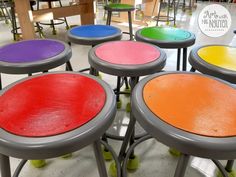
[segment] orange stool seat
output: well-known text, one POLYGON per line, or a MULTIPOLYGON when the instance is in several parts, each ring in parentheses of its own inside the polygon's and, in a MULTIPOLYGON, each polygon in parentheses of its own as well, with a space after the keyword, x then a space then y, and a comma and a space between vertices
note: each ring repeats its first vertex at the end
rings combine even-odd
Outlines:
POLYGON ((206 46, 198 47, 192 50, 189 57, 189 61, 193 68, 203 73, 215 76, 223 79, 233 83, 236 83, 236 59, 235 61, 236 55, 236 48, 234 47, 227 46, 223 45, 210 45, 206 46))

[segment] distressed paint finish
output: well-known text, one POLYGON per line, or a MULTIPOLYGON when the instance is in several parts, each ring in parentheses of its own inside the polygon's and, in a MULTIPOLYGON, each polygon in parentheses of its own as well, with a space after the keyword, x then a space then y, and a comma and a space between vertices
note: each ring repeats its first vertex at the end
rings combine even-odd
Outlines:
POLYGON ((236 48, 232 47, 224 46, 208 46, 206 47, 200 48, 197 53, 201 59, 208 63, 212 65, 217 66, 222 68, 231 70, 236 71, 236 48))
POLYGON ((150 80, 143 89, 143 97, 146 105, 154 114, 167 123, 175 127, 188 132, 205 136, 220 137, 236 136, 236 111, 235 107, 236 103, 236 90, 233 88, 223 83, 208 77, 199 75, 183 74, 167 74, 150 80))
POLYGON ((94 80, 85 76, 70 73, 66 74, 52 74, 36 77, 22 82, 9 89, 0 98, 0 124, 1 128, 16 135, 34 137, 50 136, 60 134, 77 128, 85 124, 96 116, 100 112, 104 105, 106 100, 106 94, 102 86, 94 80))

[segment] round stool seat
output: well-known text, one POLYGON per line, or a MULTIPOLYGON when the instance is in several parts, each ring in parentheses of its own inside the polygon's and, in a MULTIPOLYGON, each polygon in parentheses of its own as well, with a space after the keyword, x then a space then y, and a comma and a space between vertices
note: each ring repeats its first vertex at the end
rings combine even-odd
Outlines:
POLYGON ((89 52, 89 61, 90 65, 98 70, 112 75, 121 76, 141 76, 151 74, 161 70, 165 66, 166 58, 166 54, 162 50, 155 46, 150 44, 140 42, 130 41, 114 41, 112 42, 107 42, 99 45, 93 48, 89 52))
POLYGON ((69 41, 77 44, 86 45, 96 45, 107 41, 116 40, 120 40, 122 36, 122 33, 120 29, 112 26, 104 25, 85 25, 81 26, 75 27, 68 31, 67 36, 69 41))
POLYGON ((236 55, 236 48, 234 47, 227 46, 221 45, 210 45, 206 46, 203 46, 195 48, 191 51, 189 58, 189 61, 193 68, 203 73, 215 76, 223 79, 228 81, 232 83, 236 83, 236 63, 235 59, 236 55))
POLYGON ((70 59, 72 54, 71 49, 66 43, 60 41, 48 39, 38 40, 27 40, 7 45, 0 48, 0 68, 1 72, 11 74, 22 74, 38 72, 51 69, 56 67, 65 63, 70 59))
POLYGON ((115 113, 115 101, 113 92, 108 85, 92 76, 67 72, 69 73, 55 73, 40 75, 21 81, 4 90, 1 94, 0 103, 0 130, 1 134, 0 143, 0 153, 24 159, 41 159, 59 156, 79 149, 91 143, 99 138, 112 123, 115 113), (34 146, 40 146, 40 151, 34 146))
POLYGON ((145 130, 158 140, 170 147, 173 147, 185 154, 214 159, 234 159, 236 156, 236 130, 235 126, 236 122, 236 112, 235 108, 236 100, 236 90, 229 84, 209 76, 193 73, 175 72, 177 73, 167 73, 157 74, 142 80, 136 87, 133 93, 132 102, 133 113, 140 124, 145 130))
POLYGON ((124 11, 131 11, 135 10, 135 7, 133 5, 125 4, 116 3, 113 3, 109 4, 105 6, 105 10, 112 11, 121 11, 119 12, 124 11))
POLYGON ((158 46, 162 48, 185 48, 190 46, 194 44, 195 42, 195 36, 193 33, 180 29, 168 27, 147 27, 137 31, 135 37, 137 41, 141 41, 151 43, 158 46))

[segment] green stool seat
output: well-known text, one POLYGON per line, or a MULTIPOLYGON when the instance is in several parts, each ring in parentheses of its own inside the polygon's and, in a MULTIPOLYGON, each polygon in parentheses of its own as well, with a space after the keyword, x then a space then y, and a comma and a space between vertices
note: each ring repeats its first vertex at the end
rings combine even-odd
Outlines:
POLYGON ((187 47, 192 46, 195 42, 195 35, 192 33, 188 31, 176 28, 166 27, 147 27, 142 29, 141 29, 136 32, 135 37, 137 41, 141 41, 149 43, 156 45, 161 48, 173 49, 177 49, 178 50, 177 57, 177 70, 180 70, 180 63, 181 49, 183 49, 183 70, 185 71, 187 67, 187 47))
POLYGON ((135 9, 133 5, 126 4, 112 3, 113 4, 109 4, 106 6, 105 7, 106 10, 110 9, 114 11, 127 11, 128 10, 133 11, 135 9))

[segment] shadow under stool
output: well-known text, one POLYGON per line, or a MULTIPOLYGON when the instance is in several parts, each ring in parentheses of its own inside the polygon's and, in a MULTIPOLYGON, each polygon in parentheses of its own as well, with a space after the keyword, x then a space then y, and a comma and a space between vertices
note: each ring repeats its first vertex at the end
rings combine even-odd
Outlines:
POLYGON ((178 71, 180 70, 181 50, 183 51, 182 66, 182 70, 186 72, 187 66, 187 48, 195 44, 195 35, 192 33, 188 31, 176 28, 166 27, 145 27, 145 28, 138 30, 135 35, 136 40, 153 44, 161 48, 168 49, 177 49, 177 65, 176 70, 178 71))
MULTIPOLYGON (((227 81, 233 84, 236 84, 236 64, 235 60, 236 54, 236 48, 234 47, 229 46, 225 45, 204 45, 206 46, 195 47, 191 52, 189 56, 189 62, 192 66, 191 71, 193 72, 197 70, 198 71, 204 74, 210 75, 227 81)), ((228 173, 234 174, 233 176, 235 176, 235 172, 232 170, 233 166, 233 161, 229 160, 225 168, 228 173)))
POLYGON ((68 72, 56 72, 32 76, 12 84, 0 92, 0 121, 1 127, 0 132, 0 151, 1 177, 11 177, 9 157, 14 157, 22 159, 13 176, 17 177, 28 159, 44 159, 57 157, 66 154, 74 152, 92 144, 100 177, 107 177, 107 173, 104 160, 101 151, 101 143, 112 152, 113 157, 116 161, 116 165, 118 169, 117 176, 120 177, 120 166, 116 155, 109 145, 99 140, 112 123, 116 113, 116 106, 115 97, 112 89, 106 83, 91 75, 68 72))
POLYGON ((139 82, 133 90, 132 99, 132 113, 142 127, 146 130, 149 135, 141 139, 131 146, 128 151, 122 167, 122 176, 127 177, 126 170, 127 159, 137 145, 142 142, 152 137, 158 141, 170 147, 177 149, 182 153, 179 159, 175 172, 174 177, 184 177, 190 156, 195 156, 205 158, 212 159, 221 172, 224 177, 228 176, 222 165, 217 161, 232 159, 236 158, 236 112, 235 108, 236 100, 236 89, 229 83, 211 76, 188 72, 163 72, 145 78, 139 82))
MULTIPOLYGON (((66 63, 67 70, 72 70, 71 65, 69 61, 72 55, 71 49, 69 45, 61 41, 48 39, 37 39, 33 40, 27 40, 14 43, 10 44, 0 47, 0 73, 11 74, 25 74, 32 75, 32 73, 41 72, 46 72, 51 69, 55 68, 66 63)), ((0 76, 0 89, 2 88, 1 75, 0 76)))
MULTIPOLYGON (((164 68, 166 61, 166 54, 159 48, 153 45, 141 42, 131 41, 113 41, 100 44, 92 48, 89 52, 89 61, 90 65, 98 71, 109 74, 115 76, 125 77, 130 78, 129 82, 131 87, 131 92, 135 85, 138 83, 139 77, 159 72, 164 68)), ((125 155, 128 144, 132 144, 134 142, 135 138, 134 126, 132 126, 132 132, 126 133, 124 137, 122 137, 123 143, 119 155, 119 159, 121 163, 125 155)), ((130 161, 138 161, 136 157, 133 152, 130 156, 130 161)), ((114 135, 106 134, 107 137, 114 138, 114 135)), ((137 164, 129 168, 137 169, 137 164)), ((131 116, 129 121, 132 122, 134 118, 131 116)), ((120 88, 118 85, 117 90, 118 93, 120 88)), ((128 126, 130 128, 130 122, 128 126)))

